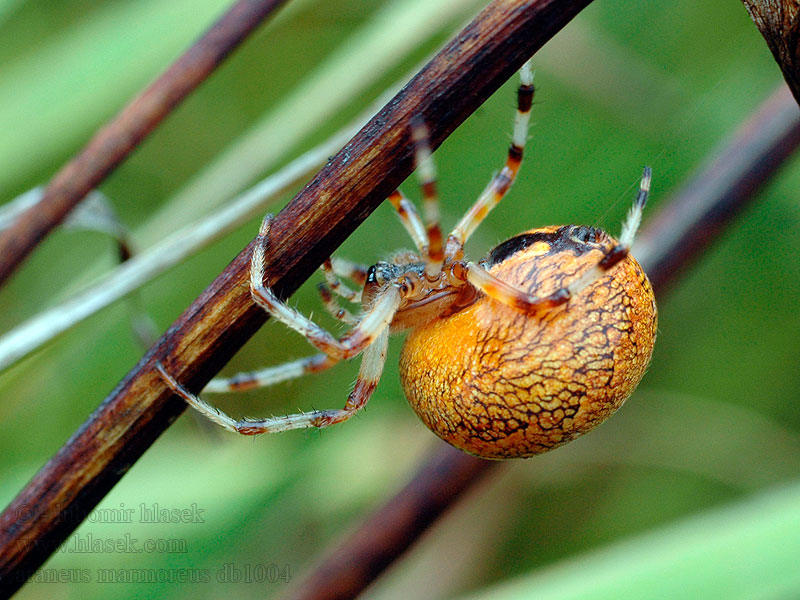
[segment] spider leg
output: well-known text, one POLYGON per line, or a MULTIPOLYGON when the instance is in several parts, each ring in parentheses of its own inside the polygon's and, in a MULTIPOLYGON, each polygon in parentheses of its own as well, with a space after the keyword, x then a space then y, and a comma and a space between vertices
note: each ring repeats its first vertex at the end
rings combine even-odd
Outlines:
POLYGON ((426 263, 425 272, 430 277, 435 277, 440 273, 443 261, 443 248, 438 195, 436 185, 436 175, 430 147, 428 130, 424 123, 421 119, 415 119, 412 123, 412 137, 415 147, 415 157, 416 171, 423 197, 423 210, 426 233, 428 243, 424 253, 420 250, 426 263))
POLYGON ((363 288, 366 281, 368 270, 366 266, 344 259, 337 257, 331 257, 331 262, 333 273, 339 277, 348 279, 360 287, 363 288))
POLYGON ((308 374, 321 372, 333 366, 340 361, 323 354, 315 355, 249 372, 242 372, 230 377, 212 379, 202 391, 210 393, 224 393, 250 390, 269 386, 308 374))
POLYGON ((317 287, 323 303, 323 305, 327 312, 332 315, 335 319, 351 325, 357 325, 357 319, 347 310, 338 303, 333 296, 330 288, 325 283, 320 283, 317 287))
POLYGON ((350 393, 343 409, 316 411, 307 414, 284 417, 284 419, 291 421, 290 429, 309 426, 324 427, 345 421, 351 417, 359 410, 365 406, 377 386, 380 379, 387 355, 389 331, 386 327, 363 354, 361 367, 352 392, 350 393))
POLYGON ((420 256, 428 256, 429 248, 429 243, 428 234, 418 212, 413 203, 406 198, 399 190, 395 190, 387 199, 394 207, 404 227, 409 234, 418 250, 420 256))
MULTIPOLYGON (((379 380, 385 361, 388 342, 388 329, 384 329, 364 353, 360 370, 355 386, 348 398, 343 409, 333 410, 317 410, 303 413, 260 419, 246 419, 237 420, 188 391, 167 372, 161 363, 156 363, 156 368, 172 390, 194 408, 211 420, 228 430, 245 435, 255 435, 265 433, 274 433, 294 429, 312 427, 325 427, 347 420, 367 403, 379 380)), ((325 355, 318 355, 304 360, 309 361, 325 355)), ((335 359, 328 359, 335 363, 335 359)))
POLYGON ((274 318, 302 335, 315 347, 329 356, 340 360, 352 358, 366 349, 390 324, 401 302, 401 291, 395 286, 389 286, 378 294, 371 306, 360 319, 357 325, 340 339, 336 339, 330 333, 277 298, 270 288, 263 284, 265 256, 265 251, 272 219, 272 215, 266 215, 256 241, 251 262, 251 294, 255 302, 261 306, 274 318))
MULTIPOLYGON (((321 427, 344 421, 365 404, 377 384, 384 364, 390 324, 401 301, 401 292, 397 286, 389 286, 379 292, 369 308, 346 335, 338 339, 278 299, 269 287, 263 285, 265 254, 272 217, 266 215, 256 241, 251 262, 251 293, 255 302, 264 308, 270 315, 301 334, 324 353, 251 373, 211 381, 207 387, 209 391, 241 390, 271 384, 328 368, 337 362, 364 352, 359 379, 344 408, 340 410, 318 411, 258 420, 236 420, 187 390, 158 363, 156 368, 172 390, 203 415, 226 429, 247 435, 281 431, 312 426, 321 427)), ((335 304, 329 290, 325 287, 329 302, 325 305, 335 304)), ((333 272, 333 264, 326 264, 326 268, 333 272)))
POLYGON ((509 147, 507 158, 503 169, 495 175, 476 201, 449 235, 444 253, 445 260, 459 259, 462 255, 463 246, 474 231, 497 204, 501 201, 513 182, 521 164, 528 131, 529 118, 534 94, 533 77, 530 60, 523 65, 520 71, 521 82, 517 94, 517 110, 514 125, 512 141, 509 147))
POLYGON ((356 303, 360 303, 361 299, 361 292, 352 290, 342 283, 334 268, 331 257, 323 262, 322 268, 327 284, 327 288, 334 293, 350 302, 356 303))
MULTIPOLYGON (((213 378, 204 389, 206 393, 222 393, 249 390, 269 386, 310 373, 315 373, 328 369, 339 361, 324 354, 316 355, 249 372, 243 372, 227 378, 213 378)), ((357 319, 348 311, 340 306, 333 297, 330 290, 326 285, 321 283, 318 288, 324 307, 336 319, 352 325, 357 324, 357 319)))
POLYGON ((633 241, 640 222, 649 191, 651 179, 651 168, 645 167, 637 195, 624 223, 618 244, 612 247, 595 266, 567 286, 547 296, 537 296, 523 291, 501 280, 479 265, 469 262, 466 266, 466 278, 475 287, 490 297, 523 312, 535 312, 566 303, 572 296, 576 295, 628 256, 633 241))
MULTIPOLYGON (((223 393, 249 390, 269 386, 310 373, 315 373, 328 369, 339 361, 324 354, 316 355, 249 372, 242 372, 227 378, 213 378, 204 389, 206 393, 223 393)), ((357 324, 357 319, 348 311, 340 306, 334 299, 327 285, 320 283, 318 288, 324 307, 336 319, 352 325, 357 324)))

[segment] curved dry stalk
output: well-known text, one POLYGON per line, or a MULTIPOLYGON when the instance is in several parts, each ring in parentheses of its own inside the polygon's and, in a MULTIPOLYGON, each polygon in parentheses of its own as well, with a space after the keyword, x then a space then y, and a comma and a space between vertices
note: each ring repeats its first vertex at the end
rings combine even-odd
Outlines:
POLYGON ((70 161, 53 177, 40 201, 22 214, 10 228, 0 234, 0 286, 8 278, 42 239, 67 216, 89 191, 107 177, 186 96, 208 77, 219 64, 265 19, 283 4, 286 0, 238 0, 217 22, 155 81, 125 107, 110 123, 99 130, 77 157, 70 161))
MULTIPOLYGON (((467 26, 377 115, 323 169, 276 218, 272 227, 270 252, 265 267, 265 282, 284 297, 296 288, 412 170, 413 160, 408 130, 411 117, 422 117, 429 125, 431 141, 434 148, 488 98, 530 56, 592 0, 495 0, 467 26)), ((153 367, 158 360, 191 391, 199 391, 265 320, 265 315, 251 300, 248 282, 251 242, 180 317, 55 456, 39 471, 0 516, 0 594, 11 594, 56 549, 151 444, 185 408, 185 402, 174 396, 153 367)))
MULTIPOLYGON (((787 87, 781 85, 714 155, 712 159, 676 193, 664 203, 663 207, 641 232, 633 252, 645 269, 657 292, 663 293, 676 275, 693 262, 755 197, 761 187, 800 145, 800 112, 787 87)), ((356 597, 406 550, 454 503, 486 474, 501 464, 476 458, 440 443, 435 452, 419 469, 409 483, 364 521, 357 530, 336 543, 330 553, 287 597, 298 600, 342 599, 356 597)))
POLYGON ((789 89, 782 83, 739 128, 712 153, 709 161, 675 193, 641 233, 634 248, 636 257, 646 269, 655 288, 662 289, 711 244, 730 222, 756 198, 756 194, 800 145, 800 111, 789 89))

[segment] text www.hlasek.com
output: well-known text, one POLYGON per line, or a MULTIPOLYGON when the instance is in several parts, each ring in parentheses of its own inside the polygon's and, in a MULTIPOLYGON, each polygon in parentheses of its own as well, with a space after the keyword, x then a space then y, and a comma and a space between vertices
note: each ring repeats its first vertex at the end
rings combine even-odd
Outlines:
MULTIPOLYGON (((58 553, 83 554, 103 554, 114 553, 125 554, 158 553, 183 554, 188 552, 187 540, 183 538, 137 538, 128 533, 118 537, 108 538, 95 536, 92 532, 85 534, 76 534, 72 536, 58 548, 58 553)), ((38 539, 21 539, 18 543, 23 551, 27 551, 44 544, 38 539)))

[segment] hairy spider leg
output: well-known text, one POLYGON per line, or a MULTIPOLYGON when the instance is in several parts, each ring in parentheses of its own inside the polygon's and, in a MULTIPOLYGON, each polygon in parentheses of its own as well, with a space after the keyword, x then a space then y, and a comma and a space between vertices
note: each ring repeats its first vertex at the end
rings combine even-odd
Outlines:
POLYGON ((387 199, 395 209, 404 227, 412 239, 420 256, 424 257, 428 255, 429 243, 428 234, 417 210, 413 203, 404 196, 400 190, 396 190, 391 193, 387 199))
POLYGON ((328 257, 321 267, 327 283, 320 283, 317 287, 320 296, 324 307, 328 313, 338 320, 351 325, 355 325, 357 320, 350 311, 342 307, 334 297, 334 294, 352 303, 360 303, 361 299, 361 292, 352 290, 342 283, 333 266, 332 259, 328 257))
POLYGON ((456 260, 462 257, 464 244, 488 214, 503 198, 512 184, 520 167, 527 138, 530 113, 534 95, 533 74, 529 60, 523 66, 520 71, 521 82, 517 94, 517 106, 512 139, 505 164, 501 171, 495 175, 476 201, 448 236, 444 254, 445 261, 456 260))
POLYGON ((248 372, 242 372, 229 377, 221 377, 212 379, 202 391, 210 393, 222 393, 244 391, 270 386, 308 374, 321 372, 328 369, 340 361, 324 354, 318 354, 292 361, 248 372))
MULTIPOLYGON (((373 344, 366 349, 355 386, 348 398, 343 409, 329 410, 316 410, 289 415, 257 419, 246 418, 237 420, 188 391, 169 374, 160 362, 156 364, 156 368, 172 390, 200 413, 226 429, 244 435, 256 435, 266 433, 275 433, 295 429, 314 427, 324 427, 345 421, 366 405, 378 382, 385 362, 388 343, 388 327, 378 335, 373 344)), ((319 355, 305 360, 312 360, 325 355, 319 355)), ((329 357, 325 357, 333 363, 338 361, 329 357)))
POLYGON ((534 312, 566 303, 572 296, 576 295, 628 256, 643 213, 650 187, 652 173, 650 167, 645 167, 637 195, 624 223, 618 244, 613 247, 599 260, 597 264, 573 282, 549 295, 540 297, 523 291, 501 280, 480 265, 470 262, 466 266, 466 278, 471 284, 490 297, 523 312, 534 312))
POLYGON ((351 289, 341 282, 339 275, 334 270, 332 258, 327 258, 321 267, 328 287, 332 292, 348 301, 352 303, 360 303, 361 299, 361 291, 356 291, 351 289))
MULTIPOLYGON (((330 287, 324 283, 318 283, 317 289, 322 301, 324 309, 336 319, 347 324, 352 325, 357 324, 357 318, 349 311, 341 306, 334 297, 330 287)), ((340 289, 336 291, 342 291, 340 289)))
MULTIPOLYGON (((340 360, 350 358, 363 352, 362 362, 356 384, 343 409, 314 411, 264 419, 235 419, 188 391, 169 374, 160 362, 156 364, 156 368, 170 388, 206 417, 227 429, 245 435, 276 432, 305 427, 325 427, 346 420, 365 405, 377 385, 385 362, 390 323, 401 301, 401 291, 397 286, 391 285, 382 290, 348 333, 338 339, 278 299, 269 287, 263 285, 265 256, 273 216, 267 214, 257 237, 251 261, 251 292, 253 299, 273 317, 302 335, 324 353, 249 373, 214 380, 206 387, 211 391, 233 391, 269 385, 328 368, 340 360)), ((334 266, 330 264, 325 266, 332 272, 334 266)))
POLYGON ((265 257, 265 251, 272 220, 272 215, 266 215, 256 240, 251 263, 251 293, 255 302, 261 306, 274 318, 303 336, 316 348, 329 356, 342 360, 352 358, 366 349, 384 329, 388 327, 401 302, 401 291, 395 286, 390 286, 377 295, 370 308, 361 315, 356 326, 339 339, 277 298, 271 289, 263 284, 265 257))
MULTIPOLYGON (((308 374, 322 372, 335 364, 339 361, 324 354, 319 354, 253 371, 238 373, 230 377, 220 377, 212 379, 202 391, 210 393, 224 393, 249 390, 273 385, 308 374)), ((357 283, 366 278, 366 268, 353 262, 339 259, 327 259, 322 267, 323 271, 338 282, 340 277, 345 277, 357 283)), ((318 288, 324 307, 336 319, 354 326, 358 321, 350 312, 339 305, 332 296, 331 291, 325 284, 320 284, 318 288)), ((361 292, 354 292, 340 283, 338 287, 334 288, 337 294, 353 302, 360 302, 361 292)))
POLYGON ((412 122, 412 139, 414 143, 416 173, 422 191, 423 201, 423 212, 426 234, 428 242, 427 251, 421 253, 426 263, 425 272, 431 278, 437 277, 441 271, 443 260, 443 246, 442 233, 440 225, 440 214, 438 194, 436 184, 436 175, 435 168, 431 153, 428 130, 421 118, 414 118, 412 122))

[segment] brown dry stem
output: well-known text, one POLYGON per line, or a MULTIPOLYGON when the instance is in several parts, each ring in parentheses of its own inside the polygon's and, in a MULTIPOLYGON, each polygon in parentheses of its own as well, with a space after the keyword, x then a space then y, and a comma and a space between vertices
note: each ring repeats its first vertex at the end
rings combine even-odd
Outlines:
POLYGON ((238 0, 217 22, 155 81, 136 97, 108 124, 100 129, 77 156, 61 168, 48 185, 40 201, 22 214, 11 227, 0 234, 0 287, 47 234, 61 222, 89 191, 103 181, 189 93, 199 86, 230 53, 265 19, 283 4, 286 0, 238 0))
MULTIPOLYGON (((520 65, 592 0, 495 0, 445 47, 394 99, 353 138, 274 220, 265 279, 282 297, 292 292, 413 169, 408 128, 410 118, 421 115, 429 126, 434 148, 521 66, 520 65)), ((0 516, 0 595, 12 594, 65 539, 170 423, 185 409, 185 403, 172 394, 153 367, 158 360, 192 391, 198 391, 265 321, 265 315, 250 299, 248 280, 251 245, 245 248, 149 351, 66 444, 26 486, 0 516)))
POLYGON ((789 86, 793 93, 796 100, 800 104, 800 2, 796 0, 743 0, 745 7, 766 41, 780 67, 789 86))

